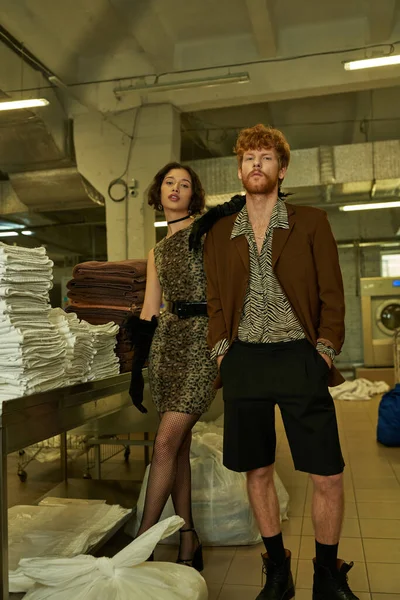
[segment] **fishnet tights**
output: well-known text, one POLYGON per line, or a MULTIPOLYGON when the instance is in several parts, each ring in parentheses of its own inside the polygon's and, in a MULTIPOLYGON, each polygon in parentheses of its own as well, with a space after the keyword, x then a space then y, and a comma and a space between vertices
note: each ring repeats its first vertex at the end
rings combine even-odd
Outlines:
MULTIPOLYGON (((174 506, 175 513, 185 520, 182 529, 193 528, 191 501, 191 483, 190 450, 192 435, 191 431, 201 415, 188 414, 175 412, 166 412, 161 415, 161 420, 154 445, 152 461, 149 476, 143 515, 137 536, 142 534, 158 522, 169 497, 171 494, 174 506)), ((180 559, 185 560, 191 560, 198 543, 196 534, 185 533, 181 536, 180 559)))

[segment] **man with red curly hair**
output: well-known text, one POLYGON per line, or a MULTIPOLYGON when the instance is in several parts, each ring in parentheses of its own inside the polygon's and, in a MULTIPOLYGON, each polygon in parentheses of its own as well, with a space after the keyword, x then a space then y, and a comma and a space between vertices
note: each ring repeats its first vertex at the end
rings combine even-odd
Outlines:
POLYGON ((248 494, 266 549, 263 559, 267 579, 258 600, 288 600, 295 596, 290 564, 291 554, 284 547, 280 525, 278 501, 273 480, 276 444, 275 421, 275 405, 279 406, 296 469, 310 474, 313 484, 312 518, 316 537, 313 600, 357 600, 348 585, 347 574, 352 566, 337 558, 344 508, 343 475, 344 463, 340 446, 335 408, 327 387, 339 384, 344 380, 332 363, 344 342, 344 292, 336 244, 325 212, 318 209, 286 203, 280 189, 290 161, 290 147, 283 134, 274 128, 258 125, 240 132, 235 150, 238 160, 238 175, 246 192, 240 212, 219 219, 208 233, 205 245, 205 260, 208 283, 209 343, 219 363, 225 403, 224 465, 232 471, 247 472, 248 494))

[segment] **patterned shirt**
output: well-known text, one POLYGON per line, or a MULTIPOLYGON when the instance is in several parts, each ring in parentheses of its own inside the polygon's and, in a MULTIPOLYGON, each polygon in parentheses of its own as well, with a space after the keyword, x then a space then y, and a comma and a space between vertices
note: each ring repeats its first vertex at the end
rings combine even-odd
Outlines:
MULTIPOLYGON (((250 275, 238 331, 238 337, 240 341, 252 343, 263 343, 286 342, 303 339, 306 337, 301 325, 277 279, 272 267, 272 248, 273 230, 276 228, 289 229, 287 209, 283 200, 279 199, 273 209, 260 254, 258 251, 252 226, 249 220, 246 205, 239 213, 235 221, 231 235, 231 239, 244 234, 249 246, 250 275)), ((228 351, 229 343, 226 338, 217 343, 212 352, 213 358, 228 351)), ((319 341, 317 345, 317 350, 328 355, 333 359, 336 352, 319 341)))

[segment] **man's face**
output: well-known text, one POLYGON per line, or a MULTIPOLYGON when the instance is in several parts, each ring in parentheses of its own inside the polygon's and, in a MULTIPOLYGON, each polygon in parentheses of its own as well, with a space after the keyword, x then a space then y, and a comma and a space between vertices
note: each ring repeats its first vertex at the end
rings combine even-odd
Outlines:
POLYGON ((286 167, 280 168, 279 163, 278 156, 274 148, 262 148, 262 149, 246 151, 243 156, 242 164, 238 171, 239 178, 242 182, 245 189, 248 193, 255 194, 267 194, 272 192, 278 188, 279 179, 283 179, 286 173, 286 167))

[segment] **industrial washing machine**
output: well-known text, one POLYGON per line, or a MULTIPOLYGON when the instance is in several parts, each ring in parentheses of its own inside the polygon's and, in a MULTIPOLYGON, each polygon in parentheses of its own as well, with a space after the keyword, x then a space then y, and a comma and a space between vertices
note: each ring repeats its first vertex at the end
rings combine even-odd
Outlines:
POLYGON ((364 363, 366 367, 391 367, 394 363, 394 354, 393 347, 395 330, 400 327, 400 278, 386 277, 378 277, 374 278, 361 278, 361 296, 364 349, 364 363))

